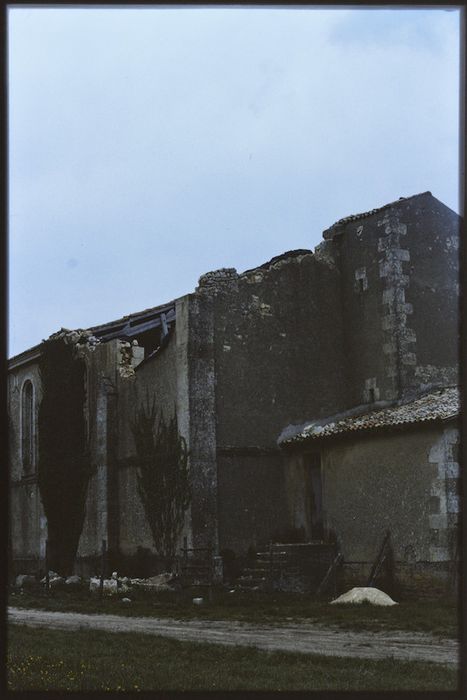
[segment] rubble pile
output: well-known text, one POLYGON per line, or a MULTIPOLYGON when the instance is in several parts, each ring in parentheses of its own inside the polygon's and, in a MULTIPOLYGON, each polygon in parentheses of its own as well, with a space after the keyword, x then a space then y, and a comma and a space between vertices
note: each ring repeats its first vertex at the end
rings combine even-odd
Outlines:
POLYGON ((83 329, 69 330, 71 329, 61 328, 60 330, 50 335, 48 340, 62 340, 67 344, 87 347, 91 350, 94 350, 95 346, 101 343, 101 340, 92 334, 90 330, 83 329))
POLYGON ((387 594, 377 588, 369 587, 354 587, 331 602, 331 604, 360 604, 364 602, 379 606, 387 606, 398 605, 387 594))
POLYGON ((119 341, 120 349, 120 360, 118 366, 119 375, 123 378, 132 378, 135 374, 135 369, 133 363, 133 347, 138 346, 137 340, 136 339, 131 342, 122 340, 119 341))

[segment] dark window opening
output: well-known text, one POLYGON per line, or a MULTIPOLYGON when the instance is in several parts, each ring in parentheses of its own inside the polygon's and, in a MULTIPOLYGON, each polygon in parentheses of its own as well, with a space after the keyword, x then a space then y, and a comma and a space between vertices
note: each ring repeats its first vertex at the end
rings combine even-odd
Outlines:
POLYGON ((370 388, 369 391, 369 399, 370 403, 376 402, 375 401, 375 390, 374 388, 370 388))

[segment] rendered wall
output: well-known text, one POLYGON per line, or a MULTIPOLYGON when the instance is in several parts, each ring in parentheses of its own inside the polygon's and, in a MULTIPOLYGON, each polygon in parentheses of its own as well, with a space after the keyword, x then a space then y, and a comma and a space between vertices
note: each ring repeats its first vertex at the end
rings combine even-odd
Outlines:
POLYGON ((139 546, 155 551, 150 530, 138 491, 135 467, 130 462, 135 453, 135 447, 130 423, 135 419, 136 410, 142 406, 151 405, 154 399, 159 420, 162 411, 165 420, 170 419, 177 407, 177 352, 177 328, 167 345, 154 356, 137 368, 133 378, 119 380, 116 439, 118 447, 116 468, 118 472, 118 519, 119 529, 118 538, 119 552, 125 555, 134 554, 139 546))
MULTIPOLYGON (((395 559, 399 562, 408 564, 449 562, 454 558, 457 538, 459 470, 458 455, 459 434, 453 422, 448 427, 414 428, 383 434, 369 434, 359 437, 323 441, 312 448, 321 453, 324 521, 327 529, 335 533, 345 560, 349 563, 372 563, 376 557, 386 531, 390 530, 395 559)), ((285 469, 290 517, 296 525, 304 525, 311 534, 304 494, 300 492, 300 485, 304 486, 305 455, 308 448, 287 452, 285 469)))

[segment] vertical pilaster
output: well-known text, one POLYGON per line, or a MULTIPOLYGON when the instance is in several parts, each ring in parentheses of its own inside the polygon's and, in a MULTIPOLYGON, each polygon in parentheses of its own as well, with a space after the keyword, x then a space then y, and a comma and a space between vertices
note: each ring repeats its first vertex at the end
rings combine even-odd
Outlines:
POLYGON ((383 311, 381 320, 383 332, 383 352, 385 356, 386 387, 383 398, 389 400, 400 398, 406 389, 412 386, 416 363, 415 345, 416 341, 416 334, 408 325, 408 318, 413 312, 412 304, 406 302, 405 294, 410 282, 409 276, 404 273, 404 264, 410 261, 410 251, 403 247, 403 238, 407 232, 407 226, 400 223, 396 215, 388 213, 377 225, 384 227, 384 234, 378 239, 378 252, 383 253, 379 265, 379 274, 383 281, 382 304, 383 311))
MULTIPOLYGON (((176 325, 175 330, 177 378, 176 397, 176 404, 178 427, 180 435, 184 437, 189 453, 191 453, 190 418, 189 391, 190 393, 188 348, 189 342, 189 297, 185 296, 176 301, 176 325)), ((185 522, 181 538, 181 542, 186 536, 188 547, 193 547, 191 508, 190 504, 185 516, 185 522)), ((191 455, 189 458, 191 463, 191 455)))
POLYGON ((191 508, 192 533, 194 546, 206 546, 211 543, 216 552, 218 548, 217 480, 216 435, 214 337, 214 321, 213 298, 209 293, 199 293, 190 297, 189 312, 189 378, 190 456, 193 484, 193 492, 191 508))
POLYGON ((455 540, 457 533, 458 520, 460 507, 458 490, 459 482, 459 463, 458 459, 459 441, 459 434, 457 429, 446 429, 440 439, 432 448, 429 455, 429 463, 436 464, 437 473, 431 485, 429 509, 430 547, 430 562, 450 561, 454 558, 455 540))

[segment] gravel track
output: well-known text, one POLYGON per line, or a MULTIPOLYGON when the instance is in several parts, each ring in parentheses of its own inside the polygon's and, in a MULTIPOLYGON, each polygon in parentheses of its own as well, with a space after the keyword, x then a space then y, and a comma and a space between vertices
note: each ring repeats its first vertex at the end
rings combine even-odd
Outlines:
POLYGON ((459 664, 459 646, 456 640, 438 638, 429 634, 403 631, 357 632, 305 622, 276 626, 269 624, 255 624, 232 621, 186 620, 177 620, 142 617, 127 617, 116 615, 54 612, 31 609, 22 609, 10 607, 8 611, 9 623, 60 630, 83 630, 90 629, 111 632, 134 632, 172 638, 182 641, 203 642, 233 646, 251 646, 262 650, 372 659, 394 659, 408 661, 420 661, 455 666, 459 664))

